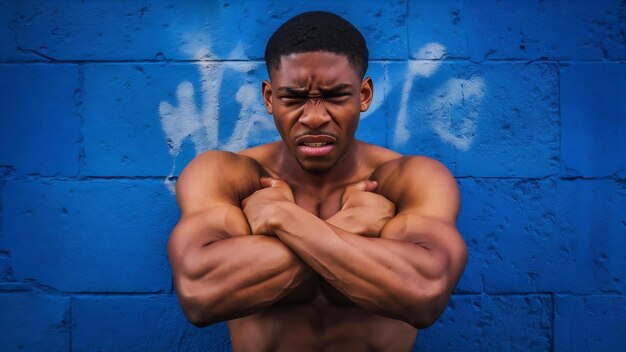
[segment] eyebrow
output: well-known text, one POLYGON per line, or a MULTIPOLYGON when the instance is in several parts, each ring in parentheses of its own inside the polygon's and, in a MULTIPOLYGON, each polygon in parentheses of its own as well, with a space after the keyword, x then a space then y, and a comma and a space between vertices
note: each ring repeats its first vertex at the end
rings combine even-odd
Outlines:
POLYGON ((280 93, 284 93, 292 95, 304 95, 310 91, 306 88, 299 88, 287 86, 281 86, 276 90, 280 93))
MULTIPOLYGON (((304 95, 306 94, 311 90, 305 87, 300 87, 282 86, 277 89, 278 92, 296 95, 304 95)), ((332 86, 320 86, 319 89, 321 93, 334 93, 351 87, 352 85, 348 83, 342 83, 332 86)))
POLYGON ((321 93, 334 93, 351 87, 352 85, 348 83, 342 83, 332 86, 320 86, 319 89, 321 93))

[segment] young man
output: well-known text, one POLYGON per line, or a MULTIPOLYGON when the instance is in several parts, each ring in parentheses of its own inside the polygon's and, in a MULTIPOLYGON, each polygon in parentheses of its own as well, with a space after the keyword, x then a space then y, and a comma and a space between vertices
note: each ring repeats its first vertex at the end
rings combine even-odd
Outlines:
POLYGON ((360 113, 367 110, 373 98, 373 84, 370 78, 362 79, 367 69, 368 53, 362 34, 342 18, 326 12, 311 12, 294 17, 276 31, 267 44, 266 59, 270 80, 262 82, 262 92, 267 111, 272 115, 283 140, 242 151, 238 154, 216 151, 202 153, 188 165, 177 182, 177 196, 182 215, 171 236, 168 249, 180 304, 191 322, 200 327, 227 319, 234 351, 407 351, 411 349, 418 329, 431 325, 443 311, 465 265, 467 253, 465 245, 455 226, 459 205, 459 195, 455 180, 443 165, 425 157, 404 157, 392 151, 354 140, 360 113))

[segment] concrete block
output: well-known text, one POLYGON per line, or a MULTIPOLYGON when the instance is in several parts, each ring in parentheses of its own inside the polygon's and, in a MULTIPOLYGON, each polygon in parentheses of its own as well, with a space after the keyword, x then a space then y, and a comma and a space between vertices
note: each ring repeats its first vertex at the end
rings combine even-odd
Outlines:
POLYGON ((409 1, 408 5, 409 9, 408 28, 409 57, 415 59, 437 59, 441 57, 429 57, 423 49, 435 43, 444 47, 443 54, 449 58, 465 58, 469 57, 469 45, 467 35, 466 23, 468 20, 463 0, 449 0, 447 1, 409 1))
POLYGON ((367 43, 371 60, 387 59, 405 59, 407 55, 406 28, 407 14, 407 7, 405 1, 386 1, 380 0, 364 2, 355 7, 353 3, 327 0, 312 2, 298 0, 288 4, 265 1, 244 2, 243 9, 243 15, 240 25, 242 39, 246 56, 255 59, 260 59, 264 58, 265 47, 272 34, 283 23, 290 18, 301 13, 309 11, 329 11, 345 18, 361 31, 367 43))
POLYGON ((5 251, 0 251, 0 282, 5 282, 10 280, 12 275, 11 274, 11 266, 9 253, 5 251))
POLYGON ((17 280, 32 280, 64 292, 153 292, 169 290, 171 286, 171 275, 166 251, 167 239, 178 218, 178 211, 173 198, 161 181, 92 180, 88 181, 9 181, 4 193, 5 202, 12 204, 3 213, 7 246, 10 250, 13 274, 17 280))
POLYGON ((255 63, 203 63, 196 64, 88 65, 85 69, 85 102, 84 106, 85 126, 85 173, 89 175, 145 175, 164 176, 171 172, 176 175, 196 154, 209 149, 219 149, 236 151, 273 140, 277 138, 272 119, 265 111, 261 98, 260 83, 266 76, 265 67, 255 63))
POLYGON ((626 287, 623 281, 626 244, 623 234, 624 215, 623 211, 624 187, 612 180, 562 182, 522 180, 482 180, 464 179, 460 181, 463 201, 458 227, 468 243, 470 260, 464 276, 474 285, 479 278, 483 280, 486 292, 509 293, 542 292, 573 292, 577 293, 624 292, 626 287))
POLYGON ((626 171, 626 107, 624 103, 626 99, 626 63, 578 63, 561 66, 561 94, 562 132, 562 159, 568 176, 600 177, 626 171))
MULTIPOLYGON (((12 14, 11 31, 15 38, 15 52, 10 54, 11 59, 98 60, 148 60, 214 58, 228 58, 238 46, 240 31, 233 28, 241 14, 241 1, 181 2, 174 1, 138 2, 128 2, 117 0, 104 2, 78 2, 18 1, 12 14)), ((235 51, 233 58, 242 59, 235 51)))
POLYGON ((4 200, 3 193, 5 181, 2 179, 0 179, 0 251, 6 250, 6 247, 4 238, 4 229, 3 216, 4 200))
POLYGON ((10 28, 11 22, 14 15, 15 9, 15 0, 11 1, 4 1, 0 3, 0 60, 6 60, 15 54, 16 49, 13 34, 10 28))
POLYGON ((626 296, 574 296, 556 295, 555 300, 554 337, 555 341, 554 346, 554 351, 616 351, 623 351, 626 346, 626 296))
POLYGON ((561 273, 562 277, 567 279, 572 290, 566 292, 595 293, 626 293, 626 213, 624 205, 626 201, 626 185, 623 181, 607 180, 578 180, 564 181, 559 184, 558 200, 557 221, 562 224, 564 234, 568 240, 563 244, 562 255, 572 258, 570 264, 562 267, 570 268, 566 277, 561 273))
POLYGON ((69 298, 25 292, 23 293, 0 293, 0 307, 2 307, 2 314, 0 314, 0 345, 4 351, 69 351, 69 298))
POLYGON ((552 301, 549 296, 539 295, 513 296, 456 295, 452 299, 442 317, 432 326, 424 330, 420 331, 416 340, 415 349, 419 351, 510 351, 514 350, 531 351, 550 351, 552 336, 552 301))
MULTIPOLYGON (((558 224, 554 220, 554 198, 556 194, 555 186, 552 182, 537 181, 488 180, 463 179, 459 180, 462 197, 461 211, 458 222, 458 226, 468 246, 469 258, 464 278, 458 289, 470 286, 469 291, 474 291, 481 282, 487 292, 535 292, 539 290, 537 281, 541 281, 541 286, 550 284, 554 278, 552 273, 563 268, 545 265, 545 257, 561 238, 558 224), (545 249, 547 242, 552 245, 545 249)), ((559 255, 549 257, 558 261, 559 255)))
POLYGON ((129 351, 133 350, 152 351, 212 351, 219 352, 231 350, 230 341, 227 328, 224 322, 200 329, 193 326, 187 321, 179 307, 175 297, 167 296, 152 296, 148 297, 138 296, 127 297, 121 296, 113 296, 99 297, 77 297, 72 300, 72 351, 129 351))
POLYGON ((79 169, 80 139, 80 119, 78 115, 77 98, 79 91, 79 82, 78 65, 20 64, 0 64, 0 92, 0 110, 4 113, 0 123, 0 165, 11 166, 16 174, 36 174, 49 176, 60 175, 69 176, 76 175, 79 169))
POLYGON ((476 3, 453 0, 434 3, 430 3, 414 0, 409 3, 409 33, 410 53, 414 55, 421 46, 429 42, 437 42, 445 46, 449 57, 471 57, 473 61, 512 59, 534 60, 541 59, 593 60, 604 59, 623 59, 626 55, 626 47, 622 34, 626 28, 624 17, 626 6, 618 0, 608 0, 596 2, 554 2, 534 1, 504 2, 490 1, 484 2, 478 7, 476 3))
POLYGON ((402 154, 420 154, 430 156, 445 163, 456 176, 497 177, 542 177, 558 171, 559 136, 557 65, 538 63, 530 64, 508 63, 473 64, 454 62, 428 61, 410 61, 405 64, 390 64, 388 71, 390 83, 389 106, 398 108, 390 117, 390 146, 402 154))

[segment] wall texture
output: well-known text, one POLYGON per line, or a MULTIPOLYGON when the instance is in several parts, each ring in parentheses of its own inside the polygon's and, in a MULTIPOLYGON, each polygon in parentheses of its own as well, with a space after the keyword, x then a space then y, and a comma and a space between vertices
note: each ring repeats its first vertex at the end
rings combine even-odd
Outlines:
POLYGON ((231 348, 223 323, 200 330, 187 323, 176 303, 166 251, 166 240, 179 215, 171 189, 181 169, 200 151, 207 149, 237 150, 278 138, 261 104, 260 80, 267 77, 262 59, 266 39, 285 19, 305 10, 326 9, 344 16, 362 30, 369 44, 377 100, 363 117, 357 137, 408 154, 425 154, 443 161, 458 178, 464 201, 458 224, 470 249, 469 264, 445 314, 434 326, 421 332, 414 347, 420 351, 624 351, 626 343, 626 1, 375 1, 351 4, 337 1, 306 2, 234 1, 5 1, 0 2, 0 340, 1 350, 100 351, 223 351, 231 348))

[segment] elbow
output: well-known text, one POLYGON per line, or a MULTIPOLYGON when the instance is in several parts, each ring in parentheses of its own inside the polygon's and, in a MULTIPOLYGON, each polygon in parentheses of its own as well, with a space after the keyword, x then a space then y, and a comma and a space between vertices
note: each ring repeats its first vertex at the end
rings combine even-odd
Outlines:
POLYGON ((438 269, 430 273, 429 277, 422 280, 414 280, 415 284, 411 285, 407 292, 409 300, 405 311, 408 315, 406 321, 417 329, 423 329, 432 325, 439 319, 448 303, 454 286, 455 286, 454 278, 450 274, 447 265, 443 265, 438 269))
POLYGON ((183 304, 181 301, 181 306, 186 317, 191 324, 199 328, 205 327, 213 324, 219 321, 212 316, 206 312, 199 309, 195 306, 187 304, 183 304))
POLYGON ((412 317, 408 321, 408 323, 417 329, 426 329, 432 325, 438 320, 442 313, 443 309, 440 310, 436 308, 430 308, 430 307, 425 310, 418 312, 414 313, 412 317))
POLYGON ((452 292, 459 280, 465 266, 467 258, 467 248, 464 242, 461 240, 452 247, 450 255, 441 255, 429 275, 427 280, 423 281, 419 285, 415 285, 411 291, 411 298, 414 303, 407 311, 411 312, 408 322, 415 327, 419 329, 423 329, 432 325, 440 318, 449 302, 452 292))
POLYGON ((439 319, 448 303, 450 296, 450 294, 444 279, 441 279, 430 283, 416 292, 414 294, 412 299, 413 303, 411 307, 406 311, 410 313, 407 322, 418 329, 424 329, 434 324, 439 319))
POLYGON ((217 302, 219 301, 216 296, 216 295, 201 291, 193 287, 193 283, 188 283, 184 288, 177 285, 177 294, 178 300, 184 314, 190 323, 197 327, 205 327, 221 321, 219 313, 216 309, 218 306, 217 302))
POLYGON ((212 320, 204 315, 202 314, 198 314, 197 312, 186 310, 184 310, 185 314, 185 315, 190 323, 196 327, 201 328, 211 325, 217 321, 212 320))

